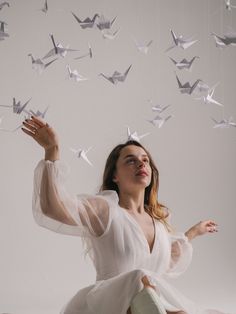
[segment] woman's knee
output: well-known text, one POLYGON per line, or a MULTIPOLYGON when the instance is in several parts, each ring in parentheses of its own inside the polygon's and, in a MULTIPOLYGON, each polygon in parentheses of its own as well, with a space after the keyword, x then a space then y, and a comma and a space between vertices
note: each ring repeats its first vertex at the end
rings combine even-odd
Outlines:
POLYGON ((151 282, 147 275, 146 275, 142 277, 141 280, 145 288, 146 287, 152 287, 155 291, 155 287, 151 282))

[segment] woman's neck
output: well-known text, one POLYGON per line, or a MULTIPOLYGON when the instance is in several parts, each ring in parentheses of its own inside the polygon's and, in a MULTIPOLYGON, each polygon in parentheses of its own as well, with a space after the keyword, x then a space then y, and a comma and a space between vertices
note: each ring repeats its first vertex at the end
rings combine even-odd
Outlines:
POLYGON ((144 192, 140 193, 133 193, 121 192, 120 190, 119 197, 119 205, 122 207, 135 214, 136 213, 141 214, 145 212, 144 203, 144 192))

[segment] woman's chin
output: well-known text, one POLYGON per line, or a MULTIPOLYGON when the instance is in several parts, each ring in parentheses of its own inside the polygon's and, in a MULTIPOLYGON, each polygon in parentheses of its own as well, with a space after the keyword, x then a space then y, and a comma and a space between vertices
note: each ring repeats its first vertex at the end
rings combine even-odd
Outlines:
POLYGON ((136 185, 141 186, 144 188, 145 188, 150 185, 150 180, 146 177, 138 177, 135 183, 136 185))
POLYGON ((138 180, 150 183, 150 179, 149 176, 144 175, 146 176, 142 175, 144 176, 141 175, 139 176, 134 177, 138 180))

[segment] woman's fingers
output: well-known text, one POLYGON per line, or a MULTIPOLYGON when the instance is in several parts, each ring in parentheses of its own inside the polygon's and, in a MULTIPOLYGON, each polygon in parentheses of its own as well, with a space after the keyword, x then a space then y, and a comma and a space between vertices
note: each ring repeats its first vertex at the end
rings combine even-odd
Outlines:
POLYGON ((27 129, 23 128, 21 128, 23 132, 27 134, 32 137, 34 137, 35 133, 32 132, 27 129))
POLYGON ((211 220, 208 220, 204 223, 206 223, 206 226, 212 227, 216 227, 219 225, 217 223, 211 220))
POLYGON ((212 220, 206 220, 205 222, 209 224, 216 224, 216 222, 212 220))
POLYGON ((214 232, 218 232, 217 226, 218 226, 216 223, 211 221, 211 222, 207 224, 207 231, 213 233, 214 232))
POLYGON ((45 149, 50 148, 48 147, 58 146, 59 144, 59 140, 57 135, 54 129, 47 123, 41 119, 37 117, 32 116, 30 119, 25 119, 25 121, 23 121, 23 127, 21 128, 24 133, 30 136, 40 145, 45 149))
POLYGON ((217 229, 218 225, 214 222, 212 222, 211 224, 210 222, 210 227, 213 231, 214 232, 219 231, 217 229))
POLYGON ((215 228, 209 228, 208 231, 210 233, 218 232, 219 231, 215 228))
POLYGON ((217 223, 211 220, 210 219, 209 224, 213 225, 217 225, 217 223))
MULTIPOLYGON (((39 131, 41 135, 41 129, 43 129, 45 127, 49 127, 49 126, 46 122, 39 118, 32 115, 30 119, 25 119, 25 121, 23 121, 23 126, 22 131, 27 134, 29 135, 39 142, 39 137, 38 139, 39 131)), ((41 139, 43 139, 42 137, 41 139)))
POLYGON ((29 119, 25 119, 25 121, 23 123, 24 126, 28 129, 34 133, 38 131, 40 129, 46 126, 47 127, 49 127, 48 123, 47 123, 41 119, 37 117, 33 116, 29 119))
POLYGON ((218 225, 215 221, 211 220, 204 220, 206 221, 201 221, 200 224, 201 234, 203 234, 207 232, 211 233, 218 232, 218 225))
POLYGON ((41 118, 35 116, 31 116, 32 121, 41 127, 45 126, 46 125, 46 121, 45 123, 41 118))
POLYGON ((28 129, 34 133, 35 133, 35 132, 39 127, 35 124, 27 120, 25 121, 23 121, 23 125, 28 129))

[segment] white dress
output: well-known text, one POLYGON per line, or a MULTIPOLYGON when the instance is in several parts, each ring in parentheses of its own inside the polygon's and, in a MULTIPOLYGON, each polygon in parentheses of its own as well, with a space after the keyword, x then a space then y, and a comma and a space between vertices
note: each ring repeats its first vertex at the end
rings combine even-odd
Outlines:
POLYGON ((192 247, 184 233, 170 234, 159 220, 154 219, 155 233, 155 238, 152 252, 141 228, 128 212, 118 204, 119 199, 116 192, 108 190, 93 196, 89 195, 70 196, 65 189, 64 183, 68 173, 68 168, 62 161, 53 162, 41 160, 35 170, 33 202, 33 212, 36 222, 40 225, 58 233, 81 236, 86 245, 87 249, 96 269, 96 282, 91 285, 80 290, 65 306, 61 313, 66 314, 126 314, 133 297, 144 287, 140 279, 146 275, 157 288, 164 306, 169 311, 175 311, 182 310, 189 314, 223 314, 216 310, 204 310, 188 299, 167 282, 168 278, 176 277, 183 273, 190 264, 192 256, 192 247), (57 206, 54 204, 61 204, 66 215, 72 217, 76 225, 63 224, 43 214, 42 206, 57 206), (106 205, 108 210, 104 211, 100 204, 106 205))

